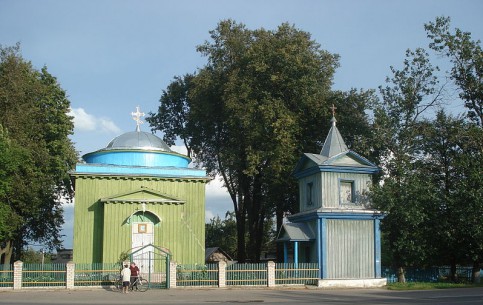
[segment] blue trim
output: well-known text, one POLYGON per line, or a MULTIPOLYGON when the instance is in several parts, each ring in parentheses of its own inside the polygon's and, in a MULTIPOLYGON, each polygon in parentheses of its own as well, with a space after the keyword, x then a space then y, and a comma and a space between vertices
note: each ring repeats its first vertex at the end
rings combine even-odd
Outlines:
POLYGON ((77 164, 75 174, 91 174, 126 175, 141 175, 165 177, 194 177, 205 178, 207 173, 203 170, 190 168, 166 167, 155 167, 133 166, 106 165, 102 164, 77 164))
POLYGON ((364 213, 359 213, 355 212, 349 213, 325 212, 314 212, 309 214, 299 215, 295 214, 290 216, 289 219, 292 222, 304 222, 316 219, 343 219, 362 220, 383 219, 385 215, 380 212, 375 212, 370 214, 364 213))
MULTIPOLYGON (((321 219, 317 219, 317 241, 316 245, 317 249, 317 261, 319 266, 322 266, 323 261, 322 258, 322 227, 321 223, 322 223, 321 219)), ((322 273, 322 268, 319 268, 319 278, 322 278, 323 274, 322 273)))
POLYGON ((297 268, 298 262, 298 243, 296 240, 294 243, 294 267, 297 268))
POLYGON ((153 151, 119 150, 121 151, 113 150, 108 151, 99 151, 86 154, 82 158, 89 164, 106 164, 129 166, 172 166, 186 168, 191 161, 191 159, 186 156, 177 153, 167 152, 153 151))
POLYGON ((322 246, 321 253, 322 254, 321 261, 322 276, 320 277, 323 279, 327 278, 327 228, 327 224, 324 218, 322 218, 321 220, 320 218, 321 224, 321 242, 322 246))
POLYGON ((380 220, 375 218, 374 223, 374 248, 375 246, 374 252, 374 256, 375 262, 374 260, 375 274, 375 278, 380 278, 382 277, 381 268, 381 245, 380 224, 380 220))
POLYGON ((350 173, 369 174, 373 174, 379 172, 380 170, 379 168, 369 167, 353 167, 345 166, 323 165, 315 166, 295 173, 293 175, 296 179, 300 179, 321 172, 329 172, 350 173))

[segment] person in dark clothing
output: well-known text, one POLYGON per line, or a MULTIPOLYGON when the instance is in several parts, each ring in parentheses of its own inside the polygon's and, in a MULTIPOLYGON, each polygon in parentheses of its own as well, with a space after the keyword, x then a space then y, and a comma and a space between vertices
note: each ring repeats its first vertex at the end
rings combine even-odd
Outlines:
POLYGON ((137 284, 133 285, 133 284, 139 276, 140 269, 139 271, 139 269, 134 262, 131 262, 129 269, 130 269, 131 273, 130 282, 131 280, 132 289, 136 289, 137 291, 137 284))

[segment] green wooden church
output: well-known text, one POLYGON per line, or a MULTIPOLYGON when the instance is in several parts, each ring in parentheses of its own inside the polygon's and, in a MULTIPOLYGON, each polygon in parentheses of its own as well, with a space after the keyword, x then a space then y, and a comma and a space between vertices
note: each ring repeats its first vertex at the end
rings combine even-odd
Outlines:
POLYGON ((278 239, 284 246, 284 262, 300 263, 305 262, 319 263, 319 286, 369 287, 385 285, 386 280, 381 278, 381 265, 380 222, 384 213, 370 208, 367 194, 372 182, 372 175, 380 169, 368 160, 355 152, 348 149, 336 125, 334 106, 332 124, 320 154, 305 153, 296 165, 292 175, 298 180, 299 190, 299 213, 289 216, 279 232, 278 239))
POLYGON ((131 254, 131 260, 138 261, 145 268, 153 269, 155 252, 166 256, 180 264, 205 263, 205 185, 208 180, 205 171, 189 167, 191 159, 184 155, 174 152, 157 136, 140 130, 141 117, 145 114, 140 112, 138 107, 136 112, 132 114, 137 126, 135 131, 125 133, 115 138, 104 148, 84 155, 84 162, 77 164, 72 176, 75 180, 74 252, 73 259, 74 263, 110 263, 117 262, 123 253, 131 254), (149 258, 149 263, 140 262, 149 258))

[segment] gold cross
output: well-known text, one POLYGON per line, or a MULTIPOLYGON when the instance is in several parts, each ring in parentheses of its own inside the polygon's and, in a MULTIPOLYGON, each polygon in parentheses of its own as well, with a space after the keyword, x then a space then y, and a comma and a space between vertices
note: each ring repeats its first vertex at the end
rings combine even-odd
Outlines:
POLYGON ((334 118, 335 116, 335 110, 338 108, 334 106, 334 103, 331 108, 330 106, 331 110, 332 108, 332 114, 334 118))

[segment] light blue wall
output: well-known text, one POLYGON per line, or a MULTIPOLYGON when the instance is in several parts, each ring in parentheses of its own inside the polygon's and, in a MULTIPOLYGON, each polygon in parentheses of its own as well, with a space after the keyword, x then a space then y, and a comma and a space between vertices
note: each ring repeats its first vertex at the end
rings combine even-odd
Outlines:
POLYGON ((106 150, 108 151, 98 151, 84 155, 83 158, 88 164, 105 164, 131 166, 146 166, 150 167, 169 166, 184 168, 187 168, 189 163, 191 162, 190 158, 180 154, 174 153, 155 151, 124 150, 120 151, 106 150))

